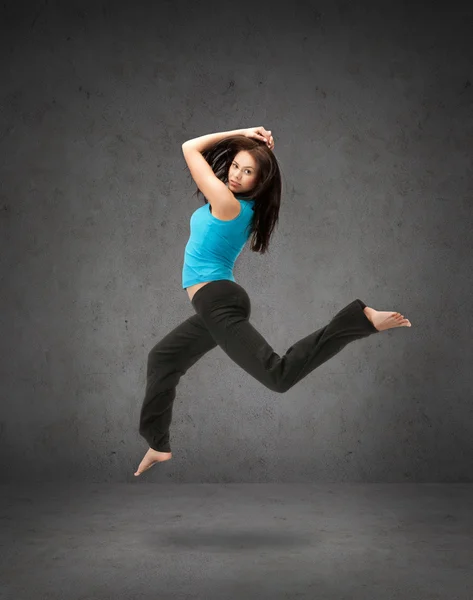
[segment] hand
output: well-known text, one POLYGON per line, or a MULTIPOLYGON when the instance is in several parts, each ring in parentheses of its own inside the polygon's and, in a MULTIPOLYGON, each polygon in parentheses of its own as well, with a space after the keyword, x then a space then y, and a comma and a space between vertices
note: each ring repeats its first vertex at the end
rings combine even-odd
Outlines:
POLYGON ((266 130, 264 127, 260 126, 258 127, 249 128, 244 130, 244 135, 247 137, 257 139, 263 141, 267 144, 270 149, 274 149, 274 140, 271 134, 271 131, 266 130))

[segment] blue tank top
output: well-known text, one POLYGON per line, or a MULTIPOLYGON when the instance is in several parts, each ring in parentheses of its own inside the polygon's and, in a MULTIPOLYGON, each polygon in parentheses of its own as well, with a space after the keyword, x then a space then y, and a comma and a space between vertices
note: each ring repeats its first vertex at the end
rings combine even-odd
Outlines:
POLYGON ((190 218, 190 236, 184 252, 184 263, 182 273, 182 285, 184 289, 198 283, 223 279, 234 281, 233 268, 236 261, 251 233, 251 223, 254 213, 253 208, 255 200, 245 200, 237 198, 241 206, 241 210, 238 216, 229 221, 222 221, 210 213, 211 204, 205 204, 196 210, 190 218))

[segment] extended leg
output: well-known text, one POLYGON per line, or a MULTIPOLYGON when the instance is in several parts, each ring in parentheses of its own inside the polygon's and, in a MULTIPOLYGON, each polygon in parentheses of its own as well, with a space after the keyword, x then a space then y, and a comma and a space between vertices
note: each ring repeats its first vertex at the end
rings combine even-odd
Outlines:
POLYGON ((176 396, 176 388, 182 375, 205 354, 218 345, 198 315, 194 314, 165 336, 150 352, 148 356, 146 390, 140 417, 139 432, 146 440, 151 448, 163 452, 170 452, 170 437, 169 430, 172 418, 173 403, 176 396))

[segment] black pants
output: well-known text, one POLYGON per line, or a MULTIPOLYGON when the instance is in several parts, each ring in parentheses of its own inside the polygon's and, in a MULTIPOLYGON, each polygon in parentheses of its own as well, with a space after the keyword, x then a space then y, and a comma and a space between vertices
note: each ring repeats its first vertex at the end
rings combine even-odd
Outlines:
POLYGON ((229 280, 218 280, 207 284, 196 292, 191 301, 196 313, 167 334, 148 354, 146 392, 141 411, 139 431, 152 449, 164 452, 171 452, 169 431, 171 423, 173 403, 180 378, 204 355, 218 345, 233 361, 267 388, 275 392, 284 393, 315 369, 339 352, 350 342, 366 337, 378 331, 364 313, 365 304, 357 299, 338 312, 326 326, 301 339, 291 346, 283 356, 279 356, 249 321, 251 309, 250 300, 245 290, 238 284, 229 280))

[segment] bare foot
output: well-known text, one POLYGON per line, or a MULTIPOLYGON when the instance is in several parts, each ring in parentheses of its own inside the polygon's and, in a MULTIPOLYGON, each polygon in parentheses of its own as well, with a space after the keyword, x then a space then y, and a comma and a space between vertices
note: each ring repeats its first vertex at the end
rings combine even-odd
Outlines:
POLYGON ((364 313, 373 324, 378 331, 386 330, 392 328, 406 326, 411 328, 411 324, 409 320, 404 318, 404 316, 397 312, 378 311, 369 307, 364 307, 364 313))
POLYGON ((172 457, 172 453, 156 451, 149 447, 149 449, 143 458, 137 470, 133 475, 138 476, 156 463, 171 459, 172 457))

